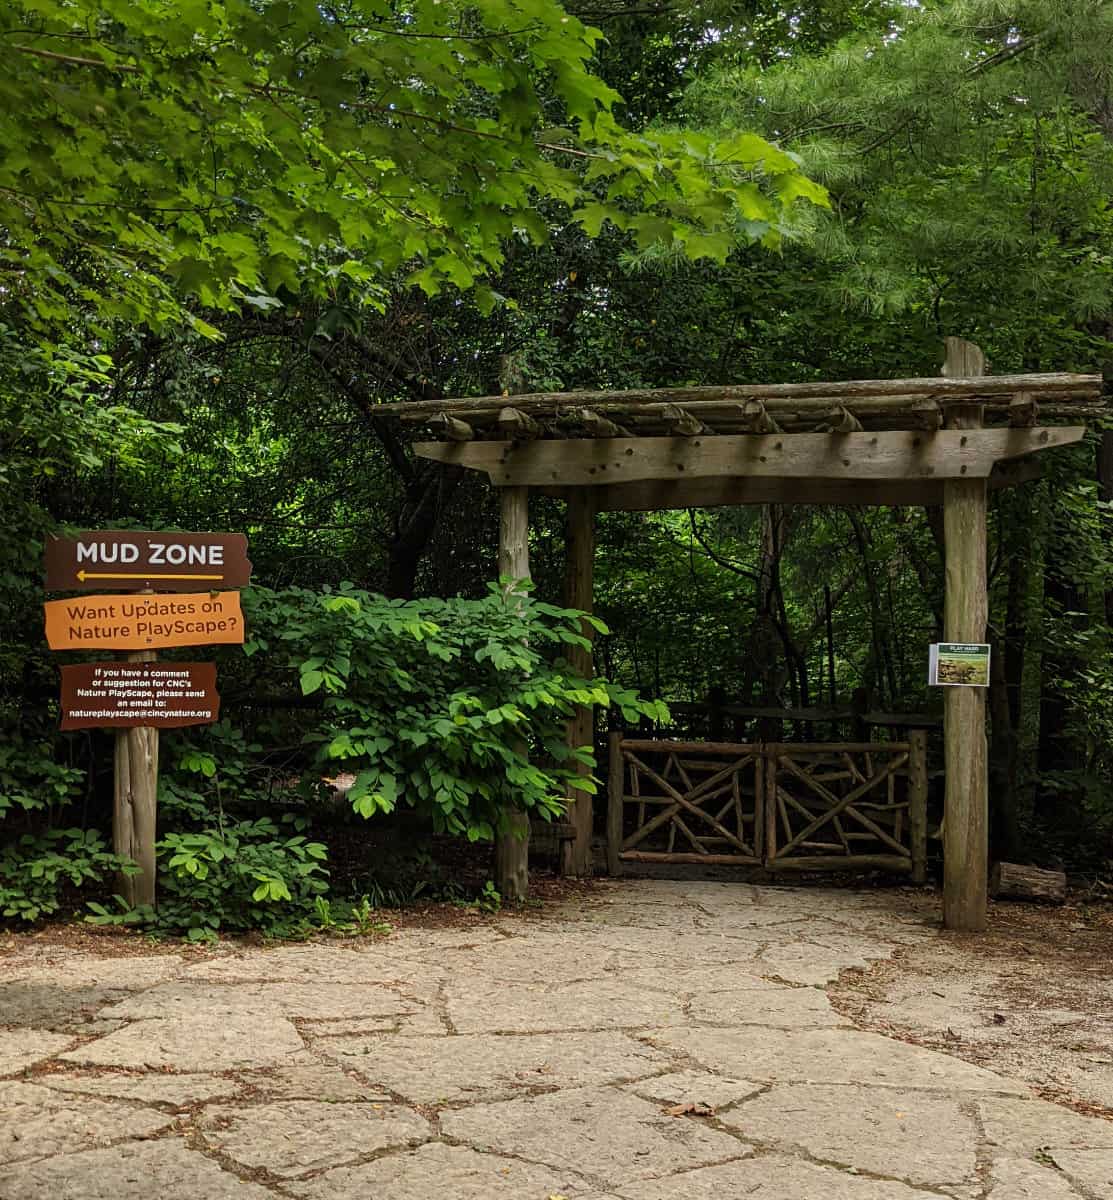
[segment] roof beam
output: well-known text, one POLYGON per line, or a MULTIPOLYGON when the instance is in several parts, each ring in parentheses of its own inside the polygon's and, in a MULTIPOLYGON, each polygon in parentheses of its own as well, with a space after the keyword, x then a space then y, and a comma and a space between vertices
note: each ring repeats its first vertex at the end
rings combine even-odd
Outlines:
MULTIPOLYGON (((611 484, 592 488, 597 511, 652 511, 670 509, 705 508, 767 503, 842 506, 940 506, 943 501, 943 482, 914 480, 844 481, 733 477, 611 484)), ((1040 477, 1039 464, 1034 458, 999 464, 988 480, 991 489, 1015 486, 1040 477)), ((552 486, 538 489, 545 494, 564 499, 581 489, 552 486)))
POLYGON ((625 482, 734 477, 828 480, 846 482, 869 480, 935 480, 949 478, 988 478, 995 463, 1082 440, 1086 427, 947 430, 932 433, 894 432, 832 434, 812 433, 669 438, 665 437, 574 439, 519 444, 501 441, 415 444, 419 456, 486 472, 496 486, 594 486, 625 482))
MULTIPOLYGON (((705 415, 694 405, 730 403, 741 404, 748 400, 762 400, 774 416, 778 410, 795 411, 802 400, 820 400, 823 412, 840 403, 856 412, 868 402, 896 401, 895 407, 907 407, 911 398, 932 398, 944 403, 968 403, 997 397, 1007 406, 1009 398, 1016 393, 1032 393, 1039 399, 1069 398, 1101 400, 1102 376, 1094 374, 1048 373, 954 378, 932 377, 897 380, 868 380, 782 384, 757 384, 604 391, 586 391, 515 394, 514 406, 533 415, 561 415, 571 408, 592 407, 612 416, 612 411, 640 411, 651 405, 681 405, 702 419, 705 415)), ((385 415, 394 414, 417 423, 425 415, 444 411, 497 412, 507 405, 505 395, 376 405, 376 412, 385 415)))

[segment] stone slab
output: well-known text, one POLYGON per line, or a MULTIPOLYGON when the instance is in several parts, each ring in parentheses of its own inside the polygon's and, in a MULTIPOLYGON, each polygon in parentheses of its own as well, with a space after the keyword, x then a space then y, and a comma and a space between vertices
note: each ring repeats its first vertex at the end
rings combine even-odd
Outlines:
POLYGON ((312 979, 321 983, 350 984, 399 982, 412 976, 418 967, 395 952, 387 939, 352 948, 342 944, 281 945, 226 952, 190 967, 184 973, 184 978, 214 982, 288 982, 297 984, 312 979))
POLYGON ((704 1104, 718 1110, 756 1095, 761 1089, 761 1085, 712 1073, 691 1070, 672 1072, 622 1085, 623 1089, 667 1107, 684 1103, 704 1104))
POLYGON ((573 1033, 525 1035, 467 1035, 445 1038, 330 1039, 316 1044, 319 1051, 354 1069, 370 1081, 420 1105, 512 1096, 523 1091, 595 1084, 634 1078, 668 1067, 666 1056, 623 1034, 609 1031, 601 1033, 573 1033))
POLYGON ((118 957, 103 957, 80 953, 55 951, 32 956, 12 966, 0 984, 0 1010, 5 991, 17 983, 45 985, 60 988, 98 988, 113 991, 140 991, 176 976, 185 968, 186 960, 179 955, 126 955, 118 957))
POLYGON ((318 1020, 326 1020, 399 1016, 415 1012, 420 1006, 414 1001, 404 999, 391 989, 375 983, 348 984, 308 981, 278 983, 274 982, 217 983, 193 980, 177 980, 148 990, 105 1009, 101 1016, 120 1019, 169 1018, 201 1008, 215 1015, 252 1013, 318 1020))
POLYGON ((177 1137, 154 1141, 130 1143, 105 1149, 63 1155, 7 1168, 0 1176, 0 1200, 150 1200, 153 1196, 160 1200, 274 1200, 274 1193, 256 1184, 239 1180, 202 1154, 191 1150, 177 1137))
POLYGON ((331 1102, 358 1100, 372 1100, 389 1102, 390 1097, 365 1082, 356 1079, 342 1069, 327 1063, 308 1062, 303 1065, 275 1068, 265 1072, 243 1072, 238 1077, 240 1086, 250 1089, 252 1094, 273 1099, 307 1099, 331 1102))
POLYGON ((389 1148, 415 1144, 430 1136, 430 1124, 413 1111, 396 1105, 367 1102, 332 1103, 296 1100, 251 1106, 214 1106, 207 1109, 200 1126, 205 1143, 246 1168, 265 1168, 270 1174, 281 1177, 293 1177, 349 1162, 389 1148))
POLYGON ((678 998, 647 990, 615 979, 606 978, 562 985, 538 983, 498 983, 474 980, 452 981, 447 988, 447 1011, 452 1024, 461 1033, 495 1032, 518 1033, 581 1029, 628 1028, 659 1026, 680 1019, 683 1009, 678 998))
POLYGON ((678 1050, 690 1055, 703 1067, 730 1075, 766 1082, 855 1083, 966 1092, 1009 1093, 1027 1096, 1030 1092, 1023 1085, 955 1058, 927 1049, 854 1029, 784 1030, 755 1028, 717 1029, 678 1027, 657 1031, 646 1038, 651 1044, 678 1050))
POLYGON ((661 1106, 617 1089, 583 1088, 448 1111, 442 1114, 442 1129, 449 1137, 457 1138, 485 1151, 489 1150, 546 1164, 555 1170, 582 1173, 612 1188, 622 1182, 699 1166, 744 1154, 749 1148, 738 1139, 710 1127, 700 1118, 666 1115, 661 1106))
POLYGON ((153 1069, 165 1067, 184 1072, 222 1071, 235 1068, 291 1065, 292 1056, 304 1053, 304 1043, 293 1025, 284 1017, 238 1012, 210 1014, 194 1009, 190 1014, 171 1019, 137 1020, 117 1031, 60 1056, 65 1061, 81 1064, 153 1069))
POLYGON ((0 1076, 12 1075, 42 1061, 53 1057, 72 1044, 75 1039, 71 1036, 35 1028, 0 1029, 0 1076))
POLYGON ((768 981, 760 974, 765 968, 755 957, 727 962, 713 961, 684 966, 668 961, 654 965, 647 964, 645 956, 641 956, 636 969, 623 973, 623 979, 628 982, 682 996, 695 996, 710 992, 737 991, 780 991, 784 985, 768 981))
POLYGON ((1036 1099, 991 1098, 977 1101, 977 1105, 987 1141, 996 1150, 1028 1158, 1046 1149, 1113 1149, 1113 1122, 1083 1116, 1061 1106, 1036 1099))
POLYGON ((662 1179, 617 1188, 621 1200, 926 1200, 939 1193, 927 1192, 896 1181, 875 1180, 852 1175, 831 1168, 777 1155, 769 1155, 730 1162, 662 1179))
POLYGON ((0 1083, 0 1164, 9 1164, 22 1160, 45 1158, 77 1150, 92 1148, 119 1139, 148 1137, 169 1125, 172 1119, 169 1115, 106 1100, 74 1097, 34 1084, 0 1083))
POLYGON ((1080 1193, 1073 1188, 1068 1180, 1060 1171, 1027 1159, 1009 1157, 994 1162, 990 1174, 988 1200, 1082 1200, 1080 1193))
POLYGON ((1106 1198, 1113 1196, 1113 1149, 1057 1149, 1049 1152, 1049 1156, 1057 1167, 1061 1170, 1076 1184, 1096 1197, 1106 1198))
POLYGON ((823 986, 836 980, 843 969, 868 967, 871 962, 889 957, 893 947, 880 944, 867 945, 849 940, 842 946, 809 943, 779 942, 765 949, 761 955, 765 975, 809 986, 823 986))
POLYGON ((787 1028, 832 1027, 847 1023, 832 1007, 825 993, 817 989, 808 987, 782 988, 746 989, 701 993, 692 998, 688 1006, 688 1014, 693 1020, 730 1026, 753 1025, 787 1028))
POLYGON ((580 1196, 583 1192, 573 1175, 562 1174, 542 1166, 483 1154, 466 1147, 432 1143, 409 1152, 386 1156, 365 1164, 329 1171, 306 1183, 288 1183, 283 1186, 290 1194, 318 1200, 455 1200, 545 1200, 557 1196, 580 1196))
POLYGON ((154 1073, 132 1074, 117 1072, 73 1072, 65 1074, 47 1074, 36 1077, 35 1082, 58 1091, 118 1098, 168 1105, 177 1108, 187 1108, 200 1102, 226 1099, 236 1094, 242 1086, 235 1081, 211 1074, 182 1074, 154 1073))
POLYGON ((779 1151, 802 1150, 812 1159, 921 1185, 939 1186, 975 1182, 977 1131, 972 1118, 960 1110, 960 1098, 861 1086, 797 1084, 775 1086, 756 1098, 721 1115, 722 1122, 754 1142, 774 1147, 779 1151))

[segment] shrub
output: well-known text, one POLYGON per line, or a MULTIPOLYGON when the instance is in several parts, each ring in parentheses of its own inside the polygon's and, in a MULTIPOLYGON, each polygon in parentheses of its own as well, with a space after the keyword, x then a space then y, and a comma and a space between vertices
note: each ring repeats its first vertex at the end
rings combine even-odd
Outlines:
POLYGON ((565 722, 579 704, 619 705, 629 721, 645 715, 667 720, 665 707, 601 680, 582 679, 559 654, 566 647, 587 644, 579 623, 586 620, 605 633, 599 619, 537 601, 522 586, 491 585, 483 600, 388 600, 347 585, 325 592, 252 590, 246 606, 252 637, 245 650, 296 676, 301 694, 320 697, 320 706, 303 739, 314 751, 310 775, 315 779, 341 768, 357 775, 348 797, 356 813, 368 818, 406 804, 431 816, 434 829, 480 841, 506 828, 508 812, 518 808, 549 819, 564 812, 567 790, 595 791, 595 779, 576 772, 576 763, 594 765, 593 747, 566 747, 565 722))

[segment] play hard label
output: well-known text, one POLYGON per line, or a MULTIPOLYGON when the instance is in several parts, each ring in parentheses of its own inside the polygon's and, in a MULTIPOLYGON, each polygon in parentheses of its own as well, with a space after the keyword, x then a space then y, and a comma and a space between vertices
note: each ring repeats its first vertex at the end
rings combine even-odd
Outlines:
POLYGON ((44 604, 46 639, 51 650, 109 649, 114 650, 146 650, 210 644, 241 644, 245 641, 243 619, 238 591, 167 596, 108 595, 88 599, 48 601, 44 604))

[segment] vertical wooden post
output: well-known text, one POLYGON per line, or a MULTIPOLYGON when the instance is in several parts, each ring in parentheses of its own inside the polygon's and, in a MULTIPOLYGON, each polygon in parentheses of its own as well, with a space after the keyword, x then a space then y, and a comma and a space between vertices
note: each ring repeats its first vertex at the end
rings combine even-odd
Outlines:
MULTIPOLYGON (((158 728, 135 727, 119 730, 116 735, 114 789, 113 840, 115 853, 133 859, 140 869, 138 874, 118 877, 119 894, 130 906, 145 905, 154 906, 156 902, 156 862, 157 788, 159 745, 158 728)), ((152 651, 139 651, 126 654, 123 661, 135 663, 156 661, 157 655, 152 651)))
POLYGON ((763 862, 767 867, 775 858, 777 851, 777 781, 779 750, 779 745, 774 743, 763 744, 761 751, 764 759, 761 800, 761 808, 756 814, 756 819, 762 821, 764 830, 762 854, 763 862))
MULTIPOLYGON (((590 613, 593 606, 594 531, 595 501, 591 489, 582 488, 574 491, 568 500, 564 597, 565 606, 590 613)), ((587 793, 569 791, 569 818, 575 830, 574 840, 561 842, 561 873, 576 876, 592 875, 593 797, 587 793)), ((594 746, 594 709, 590 706, 579 706, 568 724, 566 737, 569 747, 594 746)), ((592 648, 570 647, 567 654, 570 664, 581 676, 590 679, 593 673, 592 648)), ((594 640, 594 628, 583 622, 582 632, 590 641, 594 640)), ((575 764, 577 773, 585 777, 591 773, 585 764, 575 764)))
POLYGON ((908 778, 909 814, 909 833, 912 862, 912 882, 921 884, 926 882, 927 848, 927 795, 928 789, 927 766, 927 731, 923 729, 911 729, 908 734, 909 748, 908 778))
MULTIPOLYGON (((500 491, 500 538, 498 564, 500 578, 517 581, 530 578, 528 546, 528 487, 507 487, 500 491)), ((497 837, 495 863, 496 886, 505 900, 522 900, 528 896, 528 862, 529 816, 521 810, 510 814, 508 830, 497 837)))
MULTIPOLYGON (((977 687, 954 686, 944 688, 944 748, 946 788, 944 820, 944 925, 950 929, 977 932, 985 929, 987 916, 988 800, 985 690, 977 687)), ((988 614, 986 566, 987 516, 986 485, 984 480, 947 479, 944 483, 945 612, 944 637, 947 642, 984 643, 988 614)), ((984 374, 984 358, 977 347, 958 338, 948 338, 944 374, 950 377, 969 377, 984 374)), ((979 428, 982 424, 982 406, 972 405, 949 409, 946 426, 953 429, 979 428)))
POLYGON ((625 772, 621 746, 624 734, 622 730, 611 730, 608 740, 608 760, 609 766, 608 785, 607 840, 607 858, 609 875, 618 877, 622 872, 620 856, 623 837, 623 828, 625 772))

